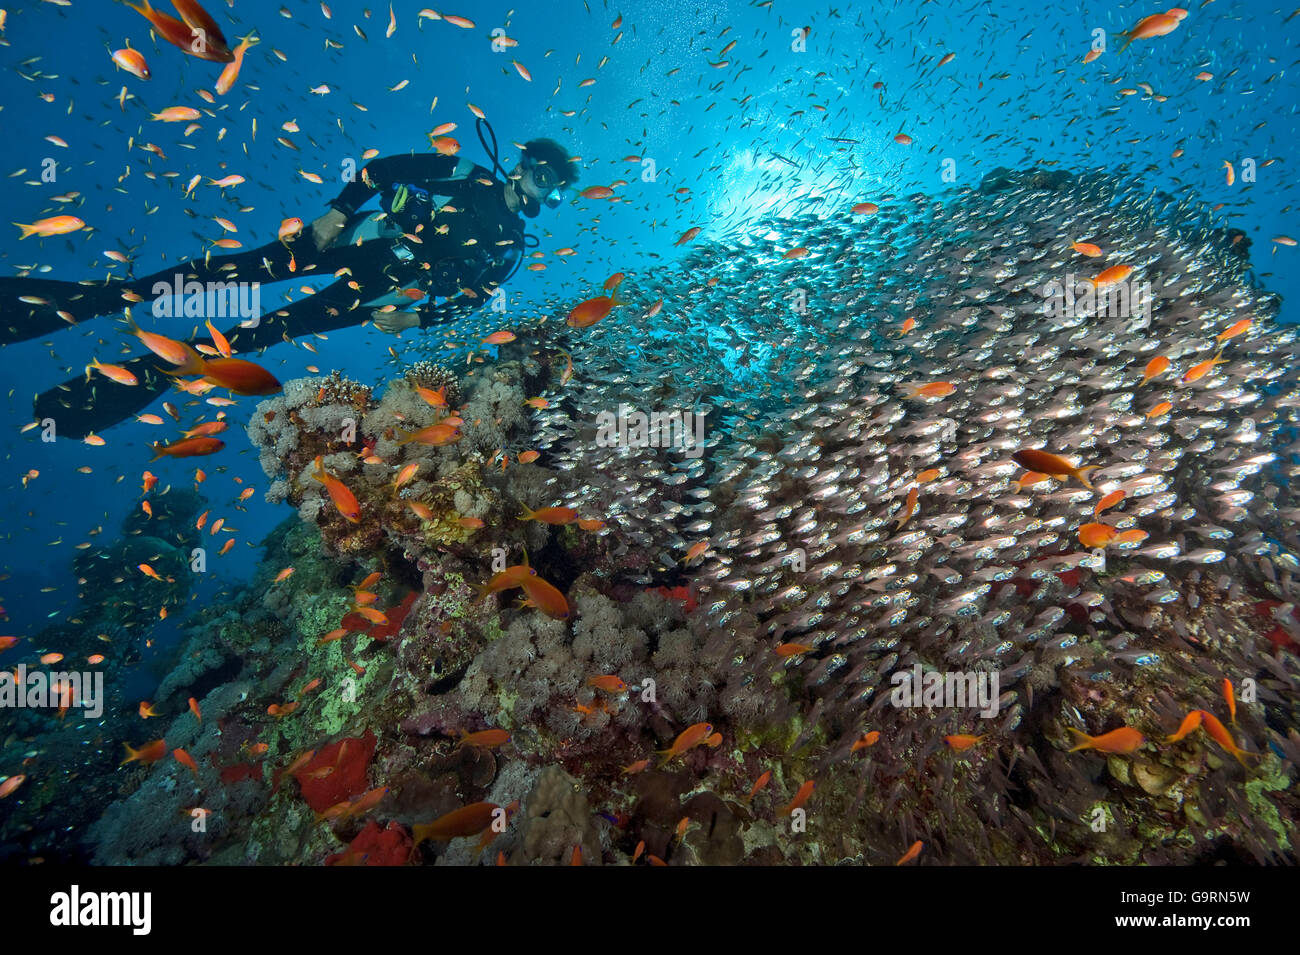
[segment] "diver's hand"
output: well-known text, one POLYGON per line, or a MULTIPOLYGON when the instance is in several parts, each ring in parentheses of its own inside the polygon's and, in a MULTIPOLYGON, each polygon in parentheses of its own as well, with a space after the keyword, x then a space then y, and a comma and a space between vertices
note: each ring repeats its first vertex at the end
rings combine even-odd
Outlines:
POLYGON ((345 226, 348 218, 343 212, 332 208, 311 224, 312 237, 318 251, 323 251, 333 245, 345 226))
POLYGON ((372 313, 372 319, 376 327, 385 332, 392 334, 400 334, 401 332, 419 325, 419 317, 417 313, 396 310, 386 312, 377 310, 372 313))

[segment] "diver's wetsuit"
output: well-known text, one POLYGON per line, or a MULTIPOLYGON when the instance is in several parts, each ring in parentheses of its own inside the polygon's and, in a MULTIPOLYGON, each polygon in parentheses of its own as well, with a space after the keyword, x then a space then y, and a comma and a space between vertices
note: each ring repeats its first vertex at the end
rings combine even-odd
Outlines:
MULTIPOLYGON (((276 240, 256 249, 182 263, 140 279, 88 284, 33 278, 0 278, 0 345, 35 338, 68 327, 60 309, 79 321, 121 310, 128 302, 123 292, 151 301, 159 283, 172 287, 179 275, 183 282, 264 283, 298 280, 349 270, 320 291, 277 310, 265 303, 256 328, 234 324, 222 332, 244 356, 279 342, 360 323, 382 304, 406 305, 411 300, 394 294, 410 287, 449 300, 416 308, 422 328, 446 322, 483 305, 492 292, 512 274, 524 254, 524 220, 504 203, 504 184, 485 169, 467 161, 432 153, 376 159, 365 168, 364 177, 347 185, 330 205, 349 216, 348 224, 336 245, 318 254, 308 228, 290 245, 276 240), (376 193, 381 196, 382 214, 362 212, 359 208, 376 193), (19 303, 18 296, 41 297, 48 305, 19 303), (434 196, 445 196, 450 201, 438 208, 434 196)), ((137 386, 123 386, 98 376, 74 378, 36 398, 37 418, 54 417, 61 433, 78 438, 108 427, 146 406, 173 381, 158 371, 159 360, 149 353, 123 363, 140 380, 137 386)), ((184 340, 205 316, 163 319, 150 330, 184 340)))

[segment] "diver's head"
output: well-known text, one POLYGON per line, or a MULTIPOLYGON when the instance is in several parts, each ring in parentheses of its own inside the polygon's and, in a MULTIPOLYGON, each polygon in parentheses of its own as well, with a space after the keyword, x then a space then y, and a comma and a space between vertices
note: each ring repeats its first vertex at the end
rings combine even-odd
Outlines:
POLYGON ((513 188, 525 215, 536 218, 542 207, 555 208, 562 203, 565 188, 576 182, 579 177, 578 163, 569 156, 566 150, 552 139, 534 139, 524 145, 521 160, 510 175, 513 188))

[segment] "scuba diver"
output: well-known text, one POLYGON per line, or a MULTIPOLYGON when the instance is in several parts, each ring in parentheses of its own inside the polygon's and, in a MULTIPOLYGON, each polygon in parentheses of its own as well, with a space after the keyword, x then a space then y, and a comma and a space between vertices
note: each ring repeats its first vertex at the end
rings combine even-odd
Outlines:
MULTIPOLYGON (((550 139, 529 140, 516 167, 508 174, 500 163, 495 134, 483 119, 477 121, 478 137, 494 166, 491 171, 468 160, 432 152, 373 159, 329 204, 332 208, 294 238, 277 239, 257 249, 182 262, 147 277, 105 282, 70 282, 27 277, 0 278, 0 345, 36 338, 90 318, 116 312, 132 301, 161 301, 177 293, 154 291, 161 283, 170 289, 192 282, 244 289, 250 286, 334 274, 336 281, 308 296, 222 332, 243 356, 283 341, 373 320, 381 330, 392 333, 444 324, 478 308, 519 269, 526 247, 538 242, 525 234, 523 218, 560 205, 565 189, 579 178, 578 166, 562 146, 550 139), (377 193, 381 199, 378 212, 361 209, 377 193), (428 303, 415 307, 411 303, 428 295, 428 303)), ((158 368, 158 360, 151 352, 121 363, 139 382, 131 387, 98 375, 74 378, 36 397, 36 419, 55 418, 60 434, 79 438, 109 427, 142 410, 175 381, 158 368)), ((210 299, 205 297, 201 313, 175 306, 172 312, 186 321, 208 318, 210 299)), ((202 337, 189 344, 214 344, 202 337)))

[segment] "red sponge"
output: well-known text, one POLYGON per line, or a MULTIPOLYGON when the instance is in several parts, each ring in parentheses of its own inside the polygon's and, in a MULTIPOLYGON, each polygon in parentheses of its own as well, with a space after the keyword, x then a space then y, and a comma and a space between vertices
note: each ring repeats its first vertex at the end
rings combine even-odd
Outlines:
POLYGON ((391 821, 386 828, 382 828, 372 819, 350 844, 345 852, 332 855, 325 860, 325 865, 354 864, 369 866, 399 866, 406 865, 410 857, 412 846, 412 838, 402 825, 391 821))
POLYGON ((376 739, 372 731, 368 730, 364 737, 339 740, 320 749, 310 761, 294 773, 306 801, 315 812, 321 813, 333 806, 367 790, 367 769, 375 751, 376 739))

